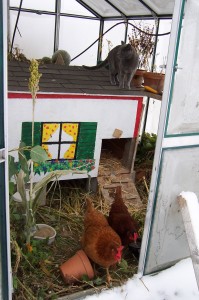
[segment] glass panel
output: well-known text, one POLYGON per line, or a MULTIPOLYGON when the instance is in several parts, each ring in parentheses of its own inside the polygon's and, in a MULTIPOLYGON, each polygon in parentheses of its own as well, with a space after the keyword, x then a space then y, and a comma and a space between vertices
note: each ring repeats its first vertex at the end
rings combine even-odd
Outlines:
MULTIPOLYGON (((154 69, 154 71, 159 72, 165 73, 166 64, 167 60, 168 51, 170 36, 170 34, 167 35, 161 36, 158 37, 158 39, 156 53, 154 69)), ((159 26, 159 34, 166 33, 171 31, 171 25, 172 21, 170 20, 161 20, 159 26)))
MULTIPOLYGON (((98 38, 99 34, 99 21, 89 20, 78 19, 78 23, 76 18, 71 18, 61 17, 60 24, 60 42, 59 40, 60 45, 59 49, 63 49, 67 51, 70 55, 71 59, 82 52, 89 46, 98 38)), ((98 43, 95 43, 91 48, 75 60, 71 62, 71 65, 95 65, 97 60, 97 51, 98 43)))
POLYGON ((175 0, 164 1, 160 0, 145 0, 145 3, 151 7, 157 14, 172 14, 173 12, 175 0))
POLYGON ((147 15, 151 14, 150 13, 150 11, 142 4, 138 1, 124 0, 123 1, 117 0, 111 0, 112 4, 116 6, 119 10, 127 16, 147 15))
POLYGON ((199 29, 199 1, 186 1, 185 12, 182 29, 179 47, 177 62, 177 69, 175 73, 174 85, 169 117, 167 133, 168 135, 178 134, 199 133, 199 105, 198 94, 199 72, 198 73, 199 65, 198 53, 199 43, 198 35, 199 29))
MULTIPOLYGON (((37 58, 35 59, 41 58, 45 56, 51 57, 53 53, 54 41, 54 29, 55 17, 47 15, 39 15, 31 13, 25 13, 21 12, 18 25, 18 29, 16 32, 14 43, 14 47, 18 47, 24 55, 28 58, 37 58)), ((10 11, 10 17, 11 39, 13 34, 16 18, 17 12, 10 11)))
MULTIPOLYGON (((123 24, 119 24, 121 25, 116 26, 107 33, 105 34, 103 38, 102 55, 102 60, 104 60, 107 56, 110 50, 116 46, 119 45, 121 45, 121 41, 124 41, 125 25, 123 24)), ((104 23, 104 32, 116 24, 120 22, 120 21, 115 22, 113 21, 108 21, 104 23)))
POLYGON ((188 148, 184 148, 164 150, 161 166, 161 171, 158 188, 158 192, 155 209, 152 222, 153 222, 150 240, 151 241, 147 261, 146 273, 150 272, 154 272, 160 269, 167 267, 177 260, 179 260, 189 256, 189 250, 184 230, 184 226, 182 222, 182 218, 176 198, 182 191, 193 191, 199 198, 199 174, 198 170, 199 160, 199 147, 188 148))
POLYGON ((99 1, 93 0, 85 0, 82 2, 85 2, 89 6, 95 10, 100 16, 107 17, 116 16, 120 16, 121 14, 110 5, 104 0, 99 1))
POLYGON ((148 71, 151 70, 152 57, 153 56, 149 54, 149 50, 153 52, 155 42, 155 38, 154 36, 144 35, 146 34, 141 31, 146 32, 155 33, 155 21, 151 20, 130 20, 128 28, 128 43, 129 41, 129 36, 132 41, 134 41, 133 44, 135 44, 135 42, 138 38, 139 42, 137 47, 137 51, 139 55, 139 62, 140 60, 139 67, 140 69, 144 69, 148 71), (145 50, 147 46, 148 48, 148 42, 151 46, 146 52, 145 50), (141 29, 142 31, 139 30, 141 29))
MULTIPOLYGON (((137 1, 127 0, 123 1, 117 0, 111 0, 112 3, 127 16, 134 15, 149 15, 150 11, 143 5, 137 1)), ((121 15, 110 5, 104 1, 86 0, 82 2, 84 2, 92 8, 101 15, 106 17, 111 16, 117 16, 121 15)), ((145 2, 158 14, 172 14, 174 6, 174 0, 167 1, 157 0, 146 0, 145 2)), ((22 7, 24 8, 42 10, 51 11, 55 11, 55 0, 24 0, 22 7)), ((92 14, 82 7, 77 3, 73 0, 68 1, 66 0, 62 0, 61 6, 63 7, 62 12, 75 14, 92 15, 92 14)), ((20 1, 18 0, 10 0, 10 6, 19 7, 20 1)))
MULTIPOLYGON (((32 9, 48 11, 55 11, 55 0, 31 0, 23 0, 22 8, 32 9)), ((10 0, 10 6, 19 7, 20 3, 20 1, 18 0, 10 0)))
POLYGON ((89 16, 93 16, 93 14, 91 13, 85 8, 77 2, 75 1, 77 0, 69 0, 71 1, 62 0, 61 5, 61 13, 75 14, 80 15, 89 16))

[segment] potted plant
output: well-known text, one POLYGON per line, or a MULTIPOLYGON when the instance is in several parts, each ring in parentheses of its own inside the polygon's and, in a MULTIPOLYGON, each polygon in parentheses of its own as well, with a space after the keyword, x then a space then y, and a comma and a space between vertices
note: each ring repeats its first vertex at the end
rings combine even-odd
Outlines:
POLYGON ((151 58, 153 54, 155 45, 155 37, 153 34, 154 30, 154 26, 144 25, 141 21, 137 27, 133 27, 132 30, 131 35, 128 34, 129 42, 136 50, 139 56, 139 63, 138 68, 133 79, 133 86, 141 87, 144 82, 144 86, 148 86, 152 88, 158 92, 162 92, 164 81, 164 74, 160 73, 153 72, 149 72, 151 64, 151 58))
POLYGON ((142 85, 144 78, 143 76, 146 71, 149 70, 150 66, 150 60, 154 50, 155 41, 154 36, 150 35, 152 34, 154 30, 154 26, 150 27, 149 25, 144 25, 141 21, 137 26, 133 26, 131 34, 132 35, 128 34, 129 42, 135 49, 139 56, 139 61, 138 68, 134 76, 133 81, 134 86, 140 87, 142 85))

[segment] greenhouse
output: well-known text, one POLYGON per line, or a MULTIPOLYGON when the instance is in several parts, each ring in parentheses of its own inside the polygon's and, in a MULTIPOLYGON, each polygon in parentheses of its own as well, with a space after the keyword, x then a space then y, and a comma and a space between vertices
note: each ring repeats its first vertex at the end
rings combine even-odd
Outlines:
POLYGON ((184 259, 191 258, 196 283, 199 287, 199 267, 198 262, 199 244, 197 212, 199 212, 199 160, 198 156, 199 138, 199 121, 197 86, 199 78, 197 67, 199 63, 198 52, 198 22, 199 5, 196 0, 163 1, 141 0, 126 1, 110 0, 57 0, 53 1, 1 0, 0 15, 0 79, 1 88, 0 105, 0 210, 1 214, 0 237, 0 299, 81 299, 124 284, 136 275, 141 279, 167 269, 184 259), (83 270, 71 275, 65 265, 76 255, 84 255, 91 272, 83 265, 83 270), (107 251, 111 235, 116 239, 112 250, 117 255, 110 259, 107 251), (125 212, 127 217, 121 217, 119 213, 125 212), (40 232, 45 228, 47 236, 40 232), (116 203, 119 209, 114 211, 116 203))

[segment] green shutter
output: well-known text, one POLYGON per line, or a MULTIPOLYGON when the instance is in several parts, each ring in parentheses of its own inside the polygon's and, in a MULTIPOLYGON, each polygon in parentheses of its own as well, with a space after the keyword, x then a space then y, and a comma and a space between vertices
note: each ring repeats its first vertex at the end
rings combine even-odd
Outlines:
MULTIPOLYGON (((25 143, 27 147, 28 146, 32 146, 32 122, 23 122, 22 124, 22 128, 21 141, 25 143)), ((41 145, 41 122, 35 122, 34 125, 34 146, 39 145, 41 145)), ((30 153, 29 151, 25 151, 26 158, 29 159, 30 157, 30 153)))
POLYGON ((97 123, 95 122, 81 122, 80 125, 78 138, 77 147, 76 158, 77 160, 84 159, 93 159, 94 157, 94 153, 96 137, 97 123))

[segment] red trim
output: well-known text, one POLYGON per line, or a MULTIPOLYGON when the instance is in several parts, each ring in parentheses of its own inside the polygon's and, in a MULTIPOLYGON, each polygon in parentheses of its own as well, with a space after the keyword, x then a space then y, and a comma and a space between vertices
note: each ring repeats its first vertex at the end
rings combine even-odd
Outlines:
POLYGON ((136 119, 134 132, 133 137, 137 137, 139 133, 139 128, 141 120, 142 108, 142 98, 141 100, 139 99, 138 98, 138 103, 137 110, 136 119))
MULTIPOLYGON (((100 95, 80 94, 55 94, 45 93, 39 94, 38 92, 37 97, 39 99, 93 99, 115 100, 141 100, 144 98, 141 96, 135 96, 125 95, 121 96, 113 95, 100 95)), ((9 92, 8 94, 8 98, 11 99, 31 99, 32 97, 30 93, 13 92, 9 92)))

